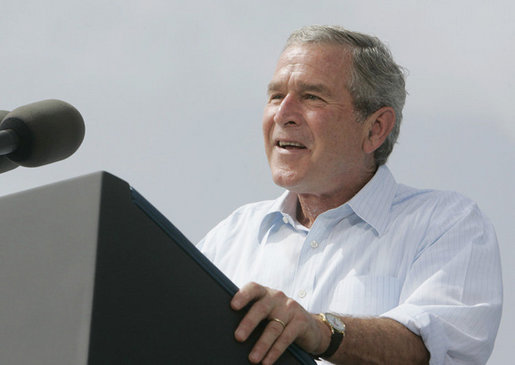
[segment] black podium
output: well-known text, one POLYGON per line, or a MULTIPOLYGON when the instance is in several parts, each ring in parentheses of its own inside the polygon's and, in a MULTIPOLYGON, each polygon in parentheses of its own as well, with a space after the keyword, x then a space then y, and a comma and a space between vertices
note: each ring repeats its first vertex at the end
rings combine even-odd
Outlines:
MULTIPOLYGON (((256 336, 242 345, 234 340, 233 332, 244 313, 231 311, 229 303, 237 288, 192 245, 166 218, 125 182, 104 171, 0 198, 0 364, 248 364, 247 358, 256 336)), ((315 364, 310 356, 292 345, 277 364, 315 364)))

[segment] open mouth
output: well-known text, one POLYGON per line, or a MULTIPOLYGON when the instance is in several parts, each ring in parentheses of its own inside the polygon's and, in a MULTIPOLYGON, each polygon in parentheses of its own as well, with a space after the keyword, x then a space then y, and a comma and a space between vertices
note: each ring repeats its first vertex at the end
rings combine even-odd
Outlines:
POLYGON ((306 149, 306 147, 300 143, 287 141, 278 141, 277 144, 278 147, 286 149, 306 149))

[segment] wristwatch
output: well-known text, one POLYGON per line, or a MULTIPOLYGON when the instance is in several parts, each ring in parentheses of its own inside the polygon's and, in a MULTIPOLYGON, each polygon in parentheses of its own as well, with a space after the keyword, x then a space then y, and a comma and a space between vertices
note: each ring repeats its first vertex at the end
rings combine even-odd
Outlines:
POLYGON ((319 313, 318 315, 322 322, 324 322, 330 328, 331 332, 331 338, 329 346, 326 351, 316 357, 323 358, 327 358, 331 356, 336 352, 342 341, 345 335, 345 325, 341 319, 336 315, 332 313, 319 313))

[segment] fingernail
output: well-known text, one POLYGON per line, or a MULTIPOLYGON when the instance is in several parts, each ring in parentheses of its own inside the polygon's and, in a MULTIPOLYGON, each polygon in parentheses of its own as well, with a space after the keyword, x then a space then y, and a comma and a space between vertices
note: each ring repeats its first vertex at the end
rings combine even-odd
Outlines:
POLYGON ((254 351, 253 351, 249 354, 249 358, 252 362, 257 363, 259 359, 258 354, 254 351))
POLYGON ((243 341, 244 337, 243 331, 239 329, 235 331, 235 338, 239 341, 243 341))

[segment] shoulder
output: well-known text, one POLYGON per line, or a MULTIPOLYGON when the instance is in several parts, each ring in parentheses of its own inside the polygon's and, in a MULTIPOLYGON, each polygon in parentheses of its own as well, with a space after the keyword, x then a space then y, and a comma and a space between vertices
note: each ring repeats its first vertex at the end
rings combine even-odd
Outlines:
POLYGON ((274 200, 268 200, 266 201, 256 202, 243 205, 235 210, 227 217, 220 222, 206 234, 206 235, 197 245, 201 250, 205 250, 207 246, 219 245, 223 245, 228 243, 238 235, 245 234, 254 229, 259 229, 259 226, 267 214, 272 208, 275 202, 274 200))
POLYGON ((398 210, 414 212, 434 218, 445 216, 446 217, 457 217, 465 215, 474 211, 481 212, 475 202, 467 197, 457 192, 428 189, 418 189, 404 185, 399 184, 397 193, 392 204, 392 211, 398 210))
POLYGON ((446 238, 451 238, 454 243, 461 242, 460 246, 473 243, 483 243, 487 242, 496 243, 495 232, 490 221, 473 200, 457 192, 425 189, 416 189, 403 185, 399 185, 398 193, 392 204, 392 228, 401 225, 420 236, 421 248, 422 249, 446 238))
POLYGON ((256 202, 246 204, 240 207, 235 210, 227 217, 218 224, 215 228, 219 227, 228 226, 238 226, 243 224, 247 224, 251 220, 254 222, 260 221, 269 213, 273 206, 275 202, 274 200, 268 200, 264 201, 256 202))

